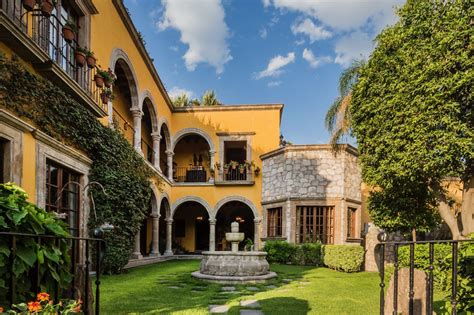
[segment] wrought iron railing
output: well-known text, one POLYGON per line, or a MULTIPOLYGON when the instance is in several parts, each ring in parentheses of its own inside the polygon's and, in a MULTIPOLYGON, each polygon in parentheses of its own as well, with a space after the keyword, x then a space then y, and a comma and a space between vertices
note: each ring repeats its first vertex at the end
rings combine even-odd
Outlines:
MULTIPOLYGON (((71 254, 70 265, 70 270, 73 276, 68 287, 61 287, 59 282, 53 279, 54 283, 54 291, 52 295, 54 301, 58 301, 63 298, 77 299, 79 294, 83 304, 83 312, 86 314, 100 314, 100 285, 101 265, 105 252, 105 242, 100 238, 66 237, 60 237, 48 235, 39 235, 19 233, 4 232, 0 232, 0 238, 9 244, 9 258, 1 268, 5 268, 7 277, 5 281, 7 289, 7 302, 11 305, 27 301, 17 301, 17 289, 20 284, 24 290, 25 283, 18 283, 18 279, 14 275, 14 267, 15 261, 18 257, 17 244, 23 240, 27 239, 35 242, 39 245, 52 241, 57 247, 63 239, 67 242, 71 254), (92 283, 91 274, 95 270, 95 293, 92 292, 92 283), (77 274, 81 269, 77 266, 82 266, 82 270, 81 274, 77 274), (80 278, 84 281, 75 281, 80 278), (80 292, 76 292, 79 288, 80 292)), ((31 281, 30 292, 36 294, 40 292, 40 288, 45 284, 41 282, 40 265, 40 260, 37 258, 31 268, 27 272, 31 281)))
POLYGON ((141 142, 141 148, 144 155, 144 158, 149 162, 153 164, 154 160, 154 156, 155 152, 151 146, 146 142, 142 139, 141 142))
POLYGON ((118 131, 123 134, 126 139, 128 140, 131 145, 133 145, 135 131, 132 125, 114 108, 113 109, 113 116, 112 114, 113 127, 118 131))
POLYGON ((37 44, 50 58, 57 65, 73 80, 79 85, 96 104, 100 108, 107 113, 108 104, 102 102, 100 95, 102 90, 94 84, 94 77, 97 71, 96 67, 90 68, 85 65, 82 67, 76 66, 74 53, 78 45, 77 41, 67 42, 62 35, 62 29, 63 25, 60 19, 54 13, 48 17, 44 16, 40 10, 27 11, 23 8, 21 0, 0 0, 0 7, 17 27, 37 44))
MULTIPOLYGON (((444 271, 450 273, 450 295, 449 299, 451 311, 450 314, 457 314, 458 310, 458 288, 460 285, 458 277, 458 271, 460 266, 458 264, 458 257, 459 247, 474 243, 474 239, 467 239, 465 240, 442 240, 420 241, 383 242, 378 244, 379 248, 380 300, 380 314, 397 314, 402 313, 400 306, 400 302, 399 285, 399 271, 400 267, 399 254, 399 249, 404 246, 409 246, 409 260, 408 295, 403 297, 408 300, 408 314, 411 315, 415 313, 415 274, 415 266, 418 262, 415 253, 416 247, 423 244, 428 245, 428 258, 429 264, 427 272, 426 301, 417 301, 418 306, 417 313, 422 309, 419 304, 425 304, 426 314, 434 314, 434 285, 435 255, 436 245, 443 244, 451 245, 451 256, 446 258, 445 263, 451 267, 444 271), (393 287, 390 291, 385 289, 385 269, 387 262, 393 262, 393 287), (385 305, 387 294, 393 294, 392 301, 393 305, 385 305), (387 248, 394 253, 387 255, 387 248)), ((470 260, 474 260, 474 255, 470 260)))
POLYGON ((189 166, 185 167, 176 167, 174 182, 186 182, 191 183, 208 182, 209 180, 210 172, 209 168, 202 166, 189 166))
POLYGON ((218 171, 218 176, 217 180, 220 181, 236 182, 240 181, 240 182, 244 181, 246 182, 251 181, 253 180, 253 176, 251 167, 246 166, 241 168, 239 164, 235 167, 221 167, 218 171))

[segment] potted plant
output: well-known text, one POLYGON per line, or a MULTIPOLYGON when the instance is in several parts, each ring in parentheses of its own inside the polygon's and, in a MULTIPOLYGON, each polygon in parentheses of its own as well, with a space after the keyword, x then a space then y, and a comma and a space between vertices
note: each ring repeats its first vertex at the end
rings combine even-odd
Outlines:
POLYGON ((22 0, 22 4, 24 9, 28 11, 32 11, 34 8, 37 2, 37 0, 22 0))
POLYGON ((112 69, 108 68, 108 70, 105 75, 105 77, 103 76, 105 80, 105 82, 104 83, 107 88, 110 88, 117 78, 112 69))
POLYGON ((230 167, 234 170, 236 169, 239 164, 237 161, 232 161, 232 159, 229 163, 230 167))
POLYGON ((100 96, 103 103, 106 104, 110 101, 114 99, 113 93, 111 89, 107 88, 103 90, 100 96))
POLYGON ((238 165, 239 169, 239 173, 241 174, 244 174, 247 167, 246 164, 240 164, 238 165))
POLYGON ((224 169, 223 170, 224 174, 228 174, 229 168, 230 168, 230 164, 224 164, 224 169))
POLYGON ((88 50, 86 54, 86 58, 87 66, 92 69, 93 68, 96 66, 97 59, 96 58, 93 51, 89 50, 88 50))
POLYGON ((75 38, 78 28, 74 21, 70 20, 68 20, 62 28, 62 33, 63 37, 66 42, 71 43, 75 38))
POLYGON ((261 170, 260 167, 256 166, 258 167, 255 167, 254 172, 256 177, 258 177, 260 173, 261 170))
POLYGON ((94 76, 94 80, 98 88, 103 88, 104 86, 104 82, 105 80, 103 76, 102 75, 103 71, 99 70, 97 70, 97 72, 94 76))
POLYGON ((74 53, 76 64, 79 67, 83 67, 86 62, 86 60, 87 50, 79 46, 77 46, 77 47, 74 52, 74 53))
POLYGON ((245 243, 244 250, 247 251, 252 251, 253 249, 253 245, 254 245, 253 241, 249 238, 248 237, 245 241, 245 243))
POLYGON ((41 10, 42 14, 46 17, 50 17, 52 13, 53 10, 57 4, 57 0, 42 0, 41 3, 41 10))

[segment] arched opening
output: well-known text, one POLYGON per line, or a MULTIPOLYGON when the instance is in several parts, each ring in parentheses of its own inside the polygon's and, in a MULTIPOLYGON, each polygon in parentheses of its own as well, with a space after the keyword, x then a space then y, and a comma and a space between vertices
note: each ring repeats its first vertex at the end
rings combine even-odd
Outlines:
POLYGON ((159 150, 160 148, 160 168, 165 177, 168 177, 168 160, 166 151, 169 150, 170 136, 169 130, 166 124, 162 123, 160 130, 160 137, 161 135, 159 150))
POLYGON ((141 149, 143 153, 146 160, 153 164, 154 162, 154 154, 152 133, 154 132, 155 123, 156 115, 153 106, 152 102, 147 98, 146 98, 143 104, 142 110, 143 114, 141 122, 141 149))
POLYGON ((219 208, 216 215, 216 250, 230 250, 231 244, 225 241, 225 233, 230 232, 231 230, 231 223, 235 221, 239 223, 239 231, 244 233, 244 241, 239 244, 239 249, 242 250, 245 246, 246 240, 250 239, 254 243, 254 220, 255 218, 252 209, 246 204, 240 201, 229 201, 219 208))
POLYGON ((174 150, 174 162, 173 168, 175 173, 173 177, 175 182, 208 182, 211 176, 210 171, 211 167, 210 154, 210 146, 207 140, 202 136, 198 134, 188 134, 181 137, 175 145, 174 150))
POLYGON ((135 89, 135 86, 130 86, 135 84, 129 77, 127 73, 131 71, 124 60, 120 59, 115 63, 114 71, 117 78, 114 84, 114 95, 112 119, 113 124, 115 129, 122 133, 127 140, 133 145, 135 131, 133 124, 133 117, 130 110, 133 105, 133 96, 132 94, 135 89))
POLYGON ((140 230, 140 252, 143 257, 149 256, 152 251, 153 231, 153 219, 152 215, 153 209, 153 203, 156 202, 155 198, 152 194, 152 197, 150 203, 148 212, 146 216, 142 222, 140 230))
POLYGON ((169 203, 167 198, 163 198, 161 201, 160 207, 159 228, 159 251, 160 253, 164 253, 166 249, 166 235, 167 231, 166 220, 170 215, 170 208, 169 203))
POLYGON ((173 247, 175 254, 198 253, 209 249, 209 216, 205 207, 200 203, 193 201, 187 201, 178 206, 174 213, 173 222, 173 247))

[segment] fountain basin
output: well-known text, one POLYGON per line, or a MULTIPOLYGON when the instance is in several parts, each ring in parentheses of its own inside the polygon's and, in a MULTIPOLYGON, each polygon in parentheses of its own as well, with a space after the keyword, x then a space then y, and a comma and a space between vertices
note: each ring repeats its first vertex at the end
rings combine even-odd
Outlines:
POLYGON ((276 273, 269 271, 269 265, 266 259, 267 252, 252 251, 248 252, 216 251, 207 251, 202 253, 203 257, 201 264, 200 270, 192 273, 193 277, 209 281, 224 283, 261 282, 276 277, 276 273))

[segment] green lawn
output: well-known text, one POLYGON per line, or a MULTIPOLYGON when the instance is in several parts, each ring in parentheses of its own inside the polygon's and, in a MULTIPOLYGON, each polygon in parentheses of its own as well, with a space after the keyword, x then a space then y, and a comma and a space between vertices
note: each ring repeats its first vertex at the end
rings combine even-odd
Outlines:
POLYGON ((234 285, 240 294, 222 293, 221 285, 204 282, 192 278, 190 273, 199 269, 199 261, 171 261, 129 270, 126 274, 110 276, 103 276, 101 288, 101 308, 103 313, 108 314, 166 313, 179 314, 207 314, 209 304, 226 304, 231 306, 229 314, 239 314, 239 301, 249 299, 258 300, 264 314, 378 314, 379 280, 377 273, 360 273, 348 274, 327 269, 297 266, 271 265, 271 270, 278 273, 279 277, 264 284, 250 285, 234 285), (260 287, 261 291, 255 292, 245 289, 250 286, 260 287), (268 289, 267 285, 273 285, 277 288, 268 289))

